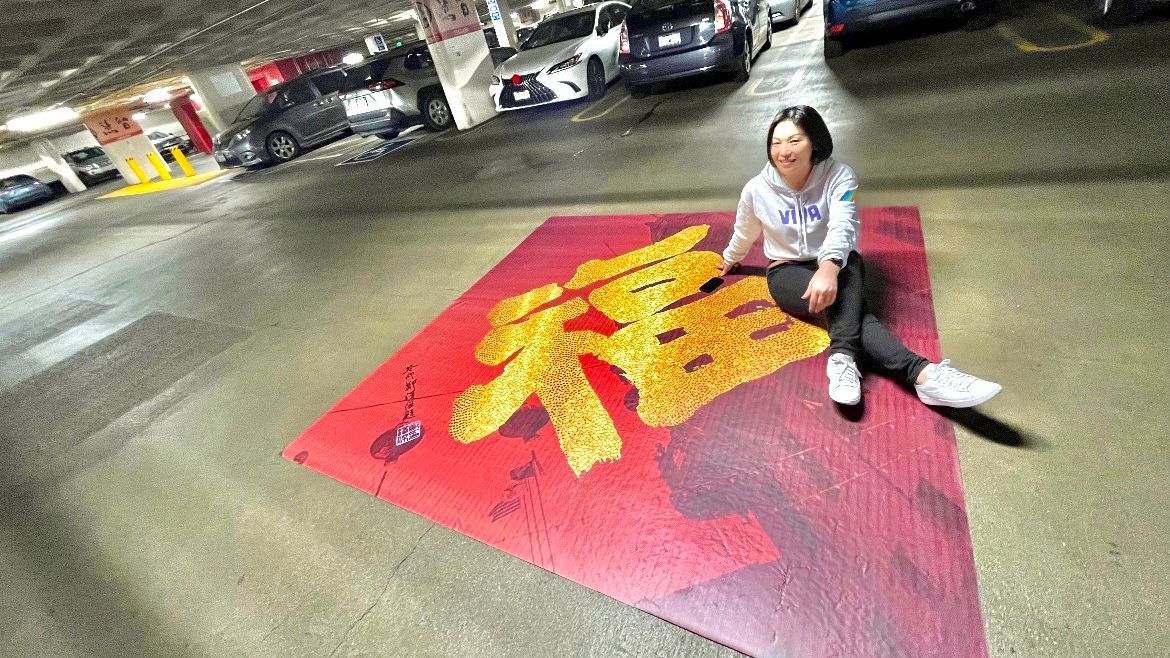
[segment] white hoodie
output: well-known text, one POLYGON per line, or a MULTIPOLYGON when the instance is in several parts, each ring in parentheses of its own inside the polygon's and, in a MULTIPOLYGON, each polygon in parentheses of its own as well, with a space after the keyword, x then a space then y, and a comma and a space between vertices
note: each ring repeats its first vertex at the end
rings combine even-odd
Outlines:
POLYGON ((764 235, 764 254, 771 261, 780 260, 799 261, 839 259, 844 264, 851 252, 857 250, 859 222, 855 201, 857 179, 851 167, 830 158, 814 166, 805 187, 797 192, 785 183, 777 170, 770 163, 743 188, 738 206, 733 236, 723 256, 725 262, 731 264, 741 262, 762 231, 764 235))

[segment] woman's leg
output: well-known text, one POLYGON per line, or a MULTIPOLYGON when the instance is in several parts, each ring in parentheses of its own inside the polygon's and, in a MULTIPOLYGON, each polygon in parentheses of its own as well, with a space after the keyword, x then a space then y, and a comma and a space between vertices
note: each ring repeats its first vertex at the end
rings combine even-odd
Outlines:
MULTIPOLYGON (((861 323, 864 313, 864 303, 860 295, 849 295, 847 300, 842 298, 842 283, 839 277, 837 301, 825 312, 830 340, 829 353, 843 353, 857 360, 863 352, 862 327, 861 323)), ((804 319, 811 318, 808 308, 808 301, 802 298, 818 265, 814 262, 792 262, 777 266, 768 271, 767 275, 770 293, 780 308, 788 314, 804 319)))
MULTIPOLYGON (((855 251, 838 277, 838 287, 837 302, 826 311, 831 320, 832 314, 859 313, 858 332, 863 352, 873 364, 884 370, 902 377, 908 385, 914 385, 919 374, 930 363, 927 359, 912 352, 883 325, 869 310, 864 298, 864 261, 855 251), (840 305, 843 309, 835 310, 840 305)), ((845 325, 852 326, 852 317, 845 325)))

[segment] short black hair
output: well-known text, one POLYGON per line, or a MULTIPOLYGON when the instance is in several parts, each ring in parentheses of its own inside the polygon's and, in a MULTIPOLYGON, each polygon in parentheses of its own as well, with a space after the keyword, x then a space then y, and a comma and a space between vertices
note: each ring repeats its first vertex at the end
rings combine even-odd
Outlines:
POLYGON ((791 121, 808 135, 812 143, 812 163, 816 165, 830 157, 833 151, 833 141, 828 128, 820 114, 812 107, 804 105, 798 105, 785 108, 778 113, 769 126, 766 138, 766 157, 768 162, 774 166, 771 156, 771 144, 772 136, 777 125, 785 121, 791 121))

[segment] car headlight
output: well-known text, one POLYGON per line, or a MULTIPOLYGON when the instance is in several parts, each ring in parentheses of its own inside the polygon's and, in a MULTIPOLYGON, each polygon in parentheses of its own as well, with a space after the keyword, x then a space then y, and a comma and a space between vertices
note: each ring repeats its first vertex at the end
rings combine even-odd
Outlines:
POLYGON ((572 57, 561 62, 549 68, 547 73, 554 73, 568 69, 573 67, 580 63, 582 56, 580 53, 572 57))
POLYGON ((234 136, 232 141, 242 141, 248 137, 252 133, 252 128, 250 127, 239 132, 234 136))
POLYGON ((500 77, 496 75, 492 75, 491 80, 491 84, 493 85, 497 85, 502 84, 502 81, 500 77))

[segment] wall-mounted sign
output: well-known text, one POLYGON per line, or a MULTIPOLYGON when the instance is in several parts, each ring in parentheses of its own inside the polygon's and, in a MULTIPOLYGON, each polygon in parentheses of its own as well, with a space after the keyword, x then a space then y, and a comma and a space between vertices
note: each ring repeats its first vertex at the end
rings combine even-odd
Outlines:
POLYGON ((475 32, 481 29, 474 0, 413 0, 427 42, 432 44, 448 39, 475 32))
POLYGON ((372 55, 389 51, 384 37, 380 34, 375 34, 365 38, 365 42, 370 53, 372 55))
POLYGON ((130 109, 113 109, 85 116, 82 121, 102 146, 138 135, 143 133, 141 126, 131 118, 133 113, 130 109))

